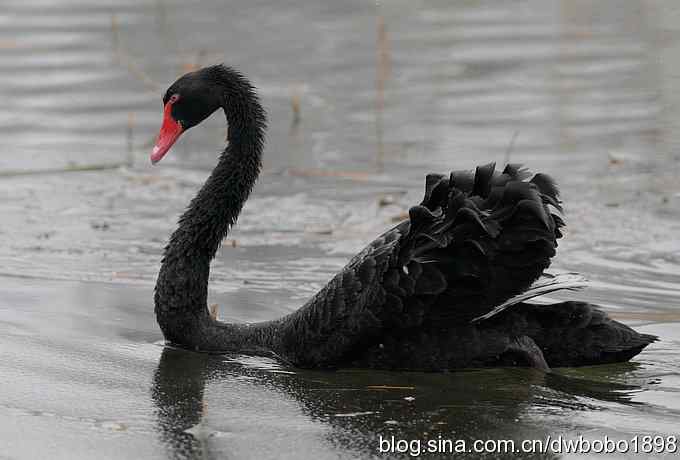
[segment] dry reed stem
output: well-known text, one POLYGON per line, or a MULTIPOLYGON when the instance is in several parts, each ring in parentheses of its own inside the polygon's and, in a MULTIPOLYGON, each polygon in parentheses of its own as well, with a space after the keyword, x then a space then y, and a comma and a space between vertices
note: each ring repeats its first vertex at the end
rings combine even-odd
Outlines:
POLYGON ((391 69, 389 42, 388 36, 384 19, 380 11, 378 11, 376 23, 376 86, 375 113, 376 157, 376 164, 381 172, 383 168, 384 156, 384 143, 383 138, 384 134, 383 121, 383 114, 385 102, 385 90, 386 82, 390 75, 391 69))
POLYGON ((504 164, 507 165, 510 163, 511 152, 513 151, 516 139, 517 139, 519 132, 520 131, 516 130, 513 133, 512 137, 505 151, 504 164))
POLYGON ((60 168, 56 168, 17 170, 10 170, 0 171, 0 177, 11 177, 48 174, 80 172, 97 171, 117 169, 124 166, 128 166, 127 162, 119 162, 115 163, 102 163, 90 165, 72 165, 60 168))
POLYGON ((134 137, 135 115, 133 112, 129 112, 128 115, 126 129, 127 158, 128 166, 132 166, 134 162, 134 137))
POLYGON ((287 173, 292 176, 311 177, 337 177, 359 181, 366 181, 371 178, 371 174, 366 172, 354 171, 321 170, 317 169, 306 169, 288 168, 287 173))
POLYGON ((291 124, 291 128, 296 127, 300 123, 301 119, 301 98, 299 89, 296 85, 291 88, 291 107, 293 114, 293 119, 291 124))
POLYGON ((129 73, 139 81, 143 83, 148 89, 156 93, 160 90, 161 86, 133 62, 129 54, 120 41, 120 28, 116 14, 112 14, 111 21, 112 47, 113 45, 114 60, 120 65, 126 67, 129 73))

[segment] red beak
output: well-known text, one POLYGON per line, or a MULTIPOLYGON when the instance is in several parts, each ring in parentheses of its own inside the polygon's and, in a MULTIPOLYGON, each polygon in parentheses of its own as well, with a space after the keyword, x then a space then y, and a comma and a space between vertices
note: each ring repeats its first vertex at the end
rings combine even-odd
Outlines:
POLYGON ((172 102, 167 102, 164 107, 164 111, 163 122, 157 139, 150 158, 153 165, 162 159, 182 133, 183 129, 180 122, 176 121, 172 116, 172 102))

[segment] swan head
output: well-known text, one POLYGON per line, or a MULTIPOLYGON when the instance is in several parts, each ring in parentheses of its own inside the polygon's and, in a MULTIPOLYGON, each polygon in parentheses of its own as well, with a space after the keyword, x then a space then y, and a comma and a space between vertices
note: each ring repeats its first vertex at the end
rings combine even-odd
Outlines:
POLYGON ((163 97, 163 121, 155 144, 151 154, 152 165, 161 160, 181 135, 189 129, 199 124, 222 106, 223 90, 220 80, 216 78, 215 67, 223 66, 214 66, 201 69, 183 75, 168 88, 163 97))

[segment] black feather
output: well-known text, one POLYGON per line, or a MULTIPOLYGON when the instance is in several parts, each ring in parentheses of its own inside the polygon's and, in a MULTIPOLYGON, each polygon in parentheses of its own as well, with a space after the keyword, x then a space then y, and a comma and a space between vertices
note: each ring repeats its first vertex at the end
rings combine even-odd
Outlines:
POLYGON ((155 292, 155 314, 166 340, 193 350, 239 352, 272 352, 301 367, 357 366, 435 370, 474 366, 492 366, 518 362, 546 369, 548 365, 581 365, 630 359, 655 339, 609 319, 604 313, 589 304, 565 303, 543 308, 528 306, 517 299, 539 292, 530 286, 549 266, 564 224, 558 190, 551 178, 542 174, 533 175, 519 165, 509 164, 499 174, 492 163, 479 167, 474 171, 453 171, 448 177, 436 174, 427 175, 423 202, 409 210, 409 218, 376 239, 355 257, 300 309, 278 320, 248 325, 217 322, 207 312, 207 287, 211 260, 237 218, 260 172, 266 116, 252 85, 242 74, 225 66, 213 66, 184 75, 167 90, 164 102, 176 94, 170 113, 186 131, 222 107, 228 120, 229 147, 224 150, 216 167, 181 219, 165 250, 155 292))

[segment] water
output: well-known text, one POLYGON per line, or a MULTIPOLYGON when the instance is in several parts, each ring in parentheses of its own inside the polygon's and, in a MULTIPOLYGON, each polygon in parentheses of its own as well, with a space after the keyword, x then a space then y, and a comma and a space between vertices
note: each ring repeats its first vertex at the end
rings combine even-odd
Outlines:
POLYGON ((631 439, 636 435, 677 435, 680 376, 680 250, 679 121, 680 8, 672 1, 388 2, 324 2, 182 1, 103 2, 5 0, 0 17, 0 272, 0 383, 0 442, 3 458, 383 458, 399 455, 379 453, 380 439, 544 439, 548 436, 631 439), (628 364, 561 370, 549 375, 521 369, 474 370, 444 374, 387 373, 359 371, 313 372, 283 368, 268 358, 199 355, 164 348, 152 312, 152 292, 162 247, 177 218, 214 163, 225 137, 224 120, 217 115, 185 136, 157 168, 148 165, 148 153, 160 123, 162 92, 178 75, 193 67, 223 61, 244 71, 259 88, 271 120, 263 175, 235 230, 213 264, 210 295, 225 320, 254 321, 275 318, 300 306, 355 252, 421 198, 424 174, 509 158, 556 176, 566 205, 568 230, 553 266, 585 273, 593 287, 569 296, 598 302, 617 318, 663 338, 628 364), (382 105, 382 140, 376 127, 376 106, 382 105), (300 122, 294 125, 293 100, 300 104, 300 122), (383 23, 387 38, 376 40, 383 23))

